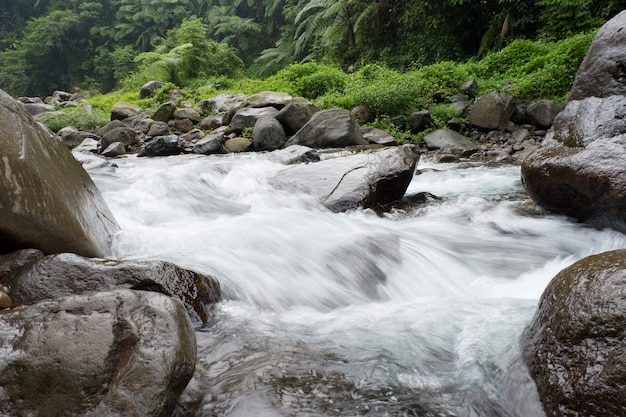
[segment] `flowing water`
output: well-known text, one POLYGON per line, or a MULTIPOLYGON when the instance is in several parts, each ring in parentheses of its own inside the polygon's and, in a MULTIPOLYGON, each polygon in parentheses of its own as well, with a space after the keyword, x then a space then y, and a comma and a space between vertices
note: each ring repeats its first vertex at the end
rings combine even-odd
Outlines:
POLYGON ((267 180, 284 167, 261 154, 216 157, 184 156, 151 159, 131 157, 115 160, 117 166, 93 166, 89 170, 123 229, 114 242, 114 256, 123 259, 161 259, 217 277, 226 295, 211 323, 197 329, 198 355, 196 373, 180 400, 176 415, 180 416, 543 416, 535 388, 519 358, 519 336, 531 320, 544 287, 558 271, 584 256, 626 246, 626 236, 617 232, 595 230, 554 215, 539 213, 524 195, 517 166, 473 163, 439 164, 422 161, 407 194, 428 192, 442 198, 417 207, 405 207, 383 215, 366 210, 334 214, 307 196, 272 189, 267 180))

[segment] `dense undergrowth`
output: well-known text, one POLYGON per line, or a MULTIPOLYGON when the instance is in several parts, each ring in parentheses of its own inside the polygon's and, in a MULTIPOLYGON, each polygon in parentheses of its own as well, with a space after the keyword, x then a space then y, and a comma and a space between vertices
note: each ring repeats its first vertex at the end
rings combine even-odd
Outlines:
MULTIPOLYGON (((390 116, 407 115, 413 110, 429 109, 434 117, 433 128, 439 127, 455 114, 451 106, 436 101, 435 97, 447 97, 461 92, 461 85, 468 80, 477 80, 479 95, 494 91, 515 96, 521 102, 529 102, 541 99, 553 99, 559 102, 564 102, 595 32, 581 34, 556 42, 547 42, 519 39, 497 52, 490 53, 480 60, 459 63, 447 61, 402 72, 374 64, 367 64, 353 72, 346 72, 334 66, 313 62, 292 64, 266 79, 232 79, 223 77, 212 79, 197 79, 194 88, 179 88, 182 94, 179 99, 197 105, 203 100, 222 93, 237 93, 252 94, 263 91, 280 91, 312 101, 321 108, 339 107, 351 109, 359 105, 371 106, 377 116, 375 124, 391 129, 395 127, 385 122, 390 116)), ((124 84, 123 89, 111 94, 94 96, 88 99, 91 112, 85 117, 86 109, 75 109, 49 120, 48 124, 53 130, 70 124, 81 129, 90 130, 105 121, 113 105, 118 102, 130 102, 145 108, 153 108, 166 100, 167 91, 178 87, 170 83, 153 98, 140 100, 138 92, 145 79, 132 73, 124 84)), ((158 73, 148 74, 158 80, 158 73)))

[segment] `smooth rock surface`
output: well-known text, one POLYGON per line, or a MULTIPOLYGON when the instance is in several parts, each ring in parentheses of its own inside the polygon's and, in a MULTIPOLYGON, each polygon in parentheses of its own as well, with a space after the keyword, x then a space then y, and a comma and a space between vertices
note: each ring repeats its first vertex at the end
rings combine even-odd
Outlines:
POLYGON ((113 235, 119 227, 97 188, 87 173, 75 159, 63 143, 51 136, 25 112, 22 105, 0 90, 0 144, 2 148, 0 178, 0 254, 22 248, 37 248, 47 253, 73 252, 90 257, 105 257, 111 254, 110 243, 113 235))
POLYGON ((180 395, 191 378, 195 369, 196 345, 193 328, 182 304, 173 298, 154 292, 120 290, 65 298, 40 303, 0 315, 0 415, 40 417, 58 416, 111 417, 127 416, 142 417, 170 416, 180 395))
POLYGON ((578 100, 593 96, 598 97, 608 97, 614 95, 626 95, 626 50, 624 46, 626 42, 626 10, 620 13, 603 25, 594 38, 583 61, 580 66, 567 100, 578 100))

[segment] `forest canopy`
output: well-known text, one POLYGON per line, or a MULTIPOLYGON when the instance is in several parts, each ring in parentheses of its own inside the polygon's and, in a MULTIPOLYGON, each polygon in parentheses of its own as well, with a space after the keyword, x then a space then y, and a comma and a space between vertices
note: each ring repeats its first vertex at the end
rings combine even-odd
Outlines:
POLYGON ((552 42, 592 31, 626 7, 626 0, 445 0, 435 1, 413 0, 101 0, 13 0, 0 5, 0 88, 15 96, 45 96, 56 90, 82 89, 103 93, 119 88, 121 82, 133 77, 137 80, 159 73, 167 81, 180 86, 247 75, 258 77, 269 76, 293 63, 318 62, 353 72, 374 63, 395 70, 415 69, 441 61, 465 61, 482 58, 519 39, 552 42))

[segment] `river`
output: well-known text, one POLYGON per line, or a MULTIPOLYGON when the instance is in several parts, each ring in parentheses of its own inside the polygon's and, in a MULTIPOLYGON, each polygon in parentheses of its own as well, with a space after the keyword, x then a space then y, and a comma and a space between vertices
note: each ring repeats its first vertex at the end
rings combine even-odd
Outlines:
POLYGON ((114 243, 114 255, 121 259, 160 259, 215 276, 221 283, 226 299, 216 308, 214 321, 196 330, 198 346, 197 372, 180 399, 176 416, 214 416, 509 416, 530 417, 543 415, 533 384, 519 358, 519 338, 534 314, 539 297, 550 279, 560 270, 586 255, 626 247, 626 236, 613 231, 592 229, 559 216, 543 213, 530 203, 520 182, 519 166, 473 163, 439 164, 423 159, 406 195, 428 192, 442 198, 417 207, 406 207, 381 215, 367 209, 337 214, 325 209, 309 196, 274 190, 267 179, 284 167, 260 153, 222 156, 183 156, 147 159, 134 156, 116 159, 114 165, 87 167, 122 228, 114 243))

